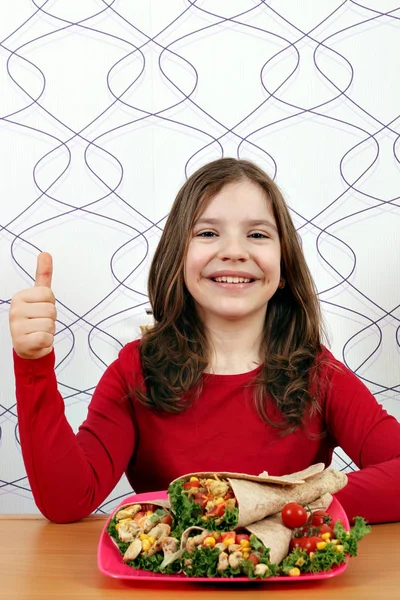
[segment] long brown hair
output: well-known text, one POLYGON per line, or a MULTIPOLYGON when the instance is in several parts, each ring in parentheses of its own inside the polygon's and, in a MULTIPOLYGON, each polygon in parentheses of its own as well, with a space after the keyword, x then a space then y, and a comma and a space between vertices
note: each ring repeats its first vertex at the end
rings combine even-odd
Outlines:
POLYGON ((196 306, 184 283, 184 263, 194 224, 212 199, 226 184, 246 180, 256 183, 263 189, 271 205, 278 229, 281 247, 281 276, 286 283, 268 302, 261 353, 265 358, 262 368, 253 383, 256 407, 263 421, 291 432, 302 423, 308 409, 318 408, 315 390, 316 359, 321 347, 321 314, 314 283, 304 257, 299 238, 282 194, 275 182, 257 166, 249 161, 230 158, 223 158, 205 165, 189 177, 178 193, 171 210, 151 265, 148 283, 149 297, 155 321, 154 327, 145 333, 139 346, 146 387, 146 391, 135 390, 136 397, 149 407, 175 413, 185 410, 201 390, 202 375, 209 362, 209 347, 205 330, 196 310, 196 306), (269 404, 272 400, 284 420, 272 420, 269 415, 269 404))

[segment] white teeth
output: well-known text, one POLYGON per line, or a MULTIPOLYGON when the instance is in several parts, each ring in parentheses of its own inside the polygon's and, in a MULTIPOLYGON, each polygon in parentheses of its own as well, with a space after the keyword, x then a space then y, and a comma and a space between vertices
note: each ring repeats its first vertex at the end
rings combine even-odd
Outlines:
POLYGON ((222 283, 249 283, 253 280, 241 277, 221 276, 223 277, 218 277, 214 278, 214 281, 222 283))

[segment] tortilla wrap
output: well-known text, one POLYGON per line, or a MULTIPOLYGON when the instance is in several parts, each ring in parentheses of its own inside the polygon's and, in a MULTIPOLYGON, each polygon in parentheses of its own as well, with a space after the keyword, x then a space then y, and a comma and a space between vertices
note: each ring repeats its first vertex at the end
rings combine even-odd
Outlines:
MULTIPOLYGON (((158 499, 156 500, 151 500, 143 502, 138 502, 132 501, 122 505, 118 506, 116 510, 112 513, 110 517, 110 521, 121 511, 131 506, 136 505, 153 505, 157 507, 163 508, 169 512, 172 517, 173 514, 171 510, 170 503, 168 499, 158 499)), ((119 550, 119 544, 117 540, 113 536, 109 534, 111 540, 119 550)))
POLYGON ((334 494, 347 484, 347 477, 345 473, 331 469, 327 469, 300 485, 290 485, 280 486, 268 484, 262 484, 251 481, 235 479, 228 479, 236 498, 239 511, 238 527, 247 525, 279 512, 288 502, 297 502, 304 505, 312 502, 327 493, 334 494))
POLYGON ((241 479, 251 481, 258 483, 265 483, 285 485, 299 485, 312 478, 324 471, 325 467, 324 463, 317 463, 301 471, 281 476, 270 476, 267 471, 263 471, 260 475, 254 475, 232 472, 199 472, 187 474, 179 477, 172 481, 170 485, 179 480, 189 481, 190 477, 205 478, 213 478, 216 473, 219 478, 228 479, 241 479))
POLYGON ((303 505, 312 502, 327 492, 333 494, 343 488, 347 483, 347 477, 343 472, 332 469, 323 469, 323 463, 318 463, 302 471, 289 475, 278 477, 262 474, 258 476, 223 472, 213 473, 198 473, 188 474, 176 479, 172 483, 179 480, 188 481, 194 476, 200 479, 214 478, 216 474, 221 479, 226 479, 230 484, 236 499, 238 510, 238 518, 237 527, 244 526, 261 520, 278 512, 289 502, 298 502, 303 505))
MULTIPOLYGON (((270 562, 278 564, 289 554, 289 547, 293 534, 293 530, 288 528, 283 524, 280 512, 258 522, 247 525, 246 530, 255 535, 270 551, 270 562)), ((313 510, 317 509, 326 510, 332 501, 332 495, 328 493, 318 499, 313 503, 307 505, 313 510)))

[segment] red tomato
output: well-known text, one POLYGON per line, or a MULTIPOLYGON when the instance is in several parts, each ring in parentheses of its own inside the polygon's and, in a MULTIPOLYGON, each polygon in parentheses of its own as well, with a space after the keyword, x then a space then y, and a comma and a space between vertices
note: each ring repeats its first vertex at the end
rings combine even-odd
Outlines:
POLYGON ((236 534, 236 538, 235 542, 236 544, 240 544, 241 540, 245 540, 249 541, 249 535, 247 534, 236 534))
POLYGON ((246 559, 248 560, 254 564, 255 567, 259 562, 259 557, 255 554, 250 554, 248 558, 246 559))
POLYGON ((170 526, 172 525, 172 520, 171 515, 167 514, 166 515, 162 517, 159 521, 159 523, 164 524, 166 524, 170 526))
POLYGON ((329 525, 330 525, 331 521, 332 521, 332 517, 324 511, 320 510, 316 510, 318 511, 313 512, 310 518, 310 524, 313 526, 319 526, 325 523, 329 525))
POLYGON ((295 537, 290 541, 289 550, 289 552, 292 552, 295 548, 299 547, 301 548, 305 538, 303 537, 295 537))
POLYGON ((315 551, 319 542, 324 541, 320 537, 314 536, 304 536, 302 537, 293 538, 290 543, 289 550, 290 552, 298 547, 304 550, 308 553, 315 551))
POLYGON ((231 532, 225 532, 221 533, 221 541, 224 542, 226 538, 227 539, 231 539, 235 540, 236 539, 236 535, 234 531, 229 531, 231 532))
POLYGON ((282 520, 285 526, 293 529, 298 527, 302 527, 307 521, 307 512, 302 505, 292 502, 284 506, 281 512, 282 520))
POLYGON ((319 537, 315 536, 311 536, 309 537, 305 537, 303 542, 301 546, 307 553, 313 552, 317 549, 317 545, 318 543, 324 541, 319 537))
POLYGON ((189 481, 183 484, 183 489, 187 490, 192 488, 196 488, 200 487, 200 481, 189 481))
POLYGON ((192 500, 202 508, 206 508, 205 507, 208 501, 208 497, 204 494, 200 492, 197 492, 192 500))
POLYGON ((325 533, 330 533, 332 539, 334 537, 334 533, 333 528, 328 525, 325 523, 318 528, 319 531, 318 534, 320 536, 325 533))
POLYGON ((222 503, 216 504, 213 508, 208 514, 208 516, 212 516, 212 517, 216 516, 219 517, 223 515, 225 511, 225 505, 222 501, 222 503))

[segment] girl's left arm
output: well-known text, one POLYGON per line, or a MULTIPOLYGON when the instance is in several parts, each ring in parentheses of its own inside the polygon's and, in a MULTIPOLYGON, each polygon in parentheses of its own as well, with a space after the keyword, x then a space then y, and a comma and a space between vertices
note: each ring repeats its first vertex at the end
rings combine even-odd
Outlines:
POLYGON ((341 447, 354 462, 360 471, 348 473, 348 485, 335 495, 344 508, 350 520, 356 516, 361 516, 371 523, 400 521, 400 423, 381 406, 366 386, 345 366, 333 359, 336 364, 331 373, 329 388, 326 395, 325 416, 328 431, 335 444, 341 447))

